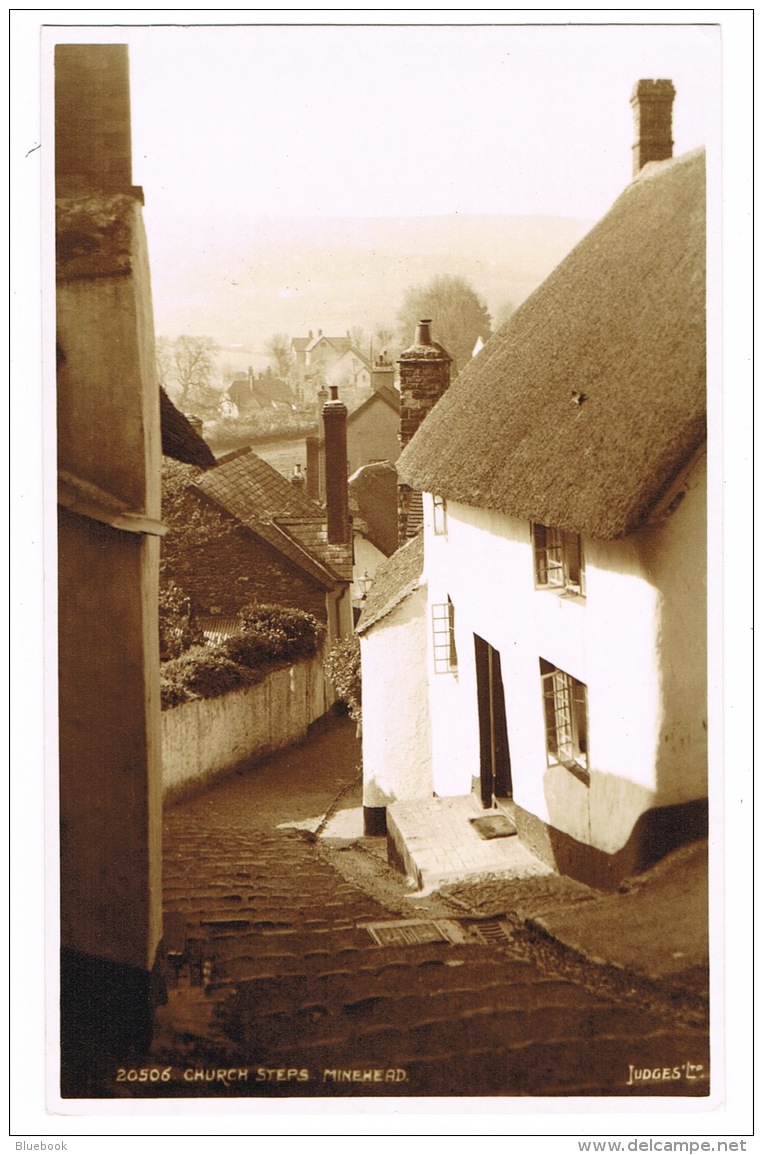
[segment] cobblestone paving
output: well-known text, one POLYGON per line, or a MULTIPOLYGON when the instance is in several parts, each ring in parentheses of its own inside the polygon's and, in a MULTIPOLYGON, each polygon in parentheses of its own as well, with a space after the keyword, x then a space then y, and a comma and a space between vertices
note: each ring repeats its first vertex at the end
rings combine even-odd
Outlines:
POLYGON ((357 744, 344 723, 295 750, 167 811, 165 823, 165 912, 170 961, 168 1003, 161 1009, 147 1081, 114 1090, 132 1096, 524 1096, 708 1094, 708 1047, 705 1026, 630 997, 627 983, 614 993, 555 973, 512 924, 478 924, 464 914, 465 904, 452 906, 451 927, 465 940, 378 944, 364 924, 424 919, 414 908, 405 920, 337 871, 320 843, 280 824, 322 814, 357 769, 357 744), (480 942, 473 934, 477 925, 486 927, 480 942))

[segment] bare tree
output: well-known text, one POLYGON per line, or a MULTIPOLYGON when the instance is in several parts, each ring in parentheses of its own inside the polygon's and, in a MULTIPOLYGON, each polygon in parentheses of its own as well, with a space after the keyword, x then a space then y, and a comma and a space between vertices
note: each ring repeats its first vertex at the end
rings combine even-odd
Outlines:
POLYGON ((368 344, 365 332, 362 327, 357 325, 351 327, 348 331, 350 341, 354 348, 364 355, 365 355, 368 344))
POLYGON ((215 341, 208 337, 198 337, 182 335, 174 342, 172 365, 174 380, 180 392, 179 407, 186 413, 195 405, 205 408, 215 403, 212 379, 215 368, 215 357, 218 351, 218 347, 215 341))
POLYGON ((491 317, 486 306, 465 278, 452 275, 440 275, 423 287, 409 289, 397 316, 400 338, 404 343, 404 348, 411 344, 417 322, 422 319, 432 319, 432 339, 443 345, 453 360, 453 369, 455 373, 470 360, 478 337, 487 340, 491 332, 491 317))
POLYGON ((168 337, 157 337, 155 344, 155 348, 157 379, 160 386, 165 389, 174 381, 173 368, 174 364, 173 343, 168 337))
POLYGON ((277 376, 283 380, 288 378, 292 364, 291 340, 286 333, 275 333, 268 340, 265 345, 266 350, 273 362, 277 376))

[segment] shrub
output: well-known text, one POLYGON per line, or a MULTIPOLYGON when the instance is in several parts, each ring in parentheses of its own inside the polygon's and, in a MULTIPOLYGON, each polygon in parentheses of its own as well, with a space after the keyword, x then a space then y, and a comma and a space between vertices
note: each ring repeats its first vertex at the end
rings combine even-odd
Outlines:
POLYGON ((357 723, 362 722, 362 700, 360 646, 358 636, 354 634, 335 642, 325 661, 325 670, 340 700, 346 704, 351 718, 357 723))
POLYGON ((326 628, 312 615, 295 608, 269 604, 252 603, 241 611, 243 637, 258 639, 273 658, 292 661, 314 656, 326 628))
POLYGON ((316 654, 324 628, 313 616, 298 610, 274 605, 249 605, 241 614, 243 625, 242 632, 215 644, 195 646, 182 655, 162 663, 161 672, 162 705, 166 710, 189 700, 214 698, 259 682, 271 666, 311 657, 316 654))
POLYGON ((165 579, 160 583, 159 596, 159 620, 160 656, 162 661, 176 658, 193 646, 203 642, 203 632, 191 621, 191 605, 190 600, 181 588, 174 581, 165 579))
POLYGON ((258 679, 253 670, 239 665, 224 653, 219 645, 193 647, 179 658, 163 663, 161 671, 162 705, 167 708, 192 699, 211 699, 255 683, 258 679))

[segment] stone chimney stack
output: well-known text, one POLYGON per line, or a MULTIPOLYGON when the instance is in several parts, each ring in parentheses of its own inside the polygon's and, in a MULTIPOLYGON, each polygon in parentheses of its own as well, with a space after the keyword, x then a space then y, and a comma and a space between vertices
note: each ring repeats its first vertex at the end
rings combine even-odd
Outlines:
POLYGON ((126 192, 131 190, 132 179, 129 73, 126 47, 122 45, 88 45, 65 44, 55 46, 55 157, 56 192, 59 196, 96 189, 102 192, 126 192))
POLYGON ((326 502, 328 540, 329 544, 346 544, 349 540, 349 530, 347 468, 347 408, 338 398, 338 387, 333 384, 330 388, 330 398, 324 406, 322 414, 325 433, 326 502))
MULTIPOLYGON (((407 445, 431 410, 449 386, 452 359, 441 345, 431 339, 431 319, 424 319, 417 323, 413 345, 401 353, 399 360, 400 374, 400 441, 403 448, 407 445)), ((398 538, 401 545, 419 530, 422 517, 420 496, 406 485, 398 485, 398 538)))
POLYGON ((636 139, 633 146, 633 177, 637 176, 641 169, 649 162, 670 159, 673 154, 672 125, 672 112, 675 90, 672 81, 664 79, 651 80, 643 79, 636 83, 631 98, 631 103, 634 113, 636 139))
POLYGON ((421 320, 416 327, 413 345, 401 353, 399 360, 400 372, 400 440, 403 447, 411 440, 420 425, 450 384, 450 368, 452 360, 444 348, 431 339, 431 320, 421 320))

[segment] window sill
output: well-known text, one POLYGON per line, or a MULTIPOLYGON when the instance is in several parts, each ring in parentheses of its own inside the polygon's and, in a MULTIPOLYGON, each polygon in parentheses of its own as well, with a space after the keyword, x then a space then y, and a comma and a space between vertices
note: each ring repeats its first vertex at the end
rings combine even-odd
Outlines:
POLYGON ((557 763, 562 766, 567 770, 582 783, 587 786, 590 786, 590 774, 588 770, 572 760, 568 762, 557 763))
POLYGON ((536 592, 551 594, 561 601, 576 604, 586 605, 586 595, 575 591, 553 586, 536 586, 536 592))

